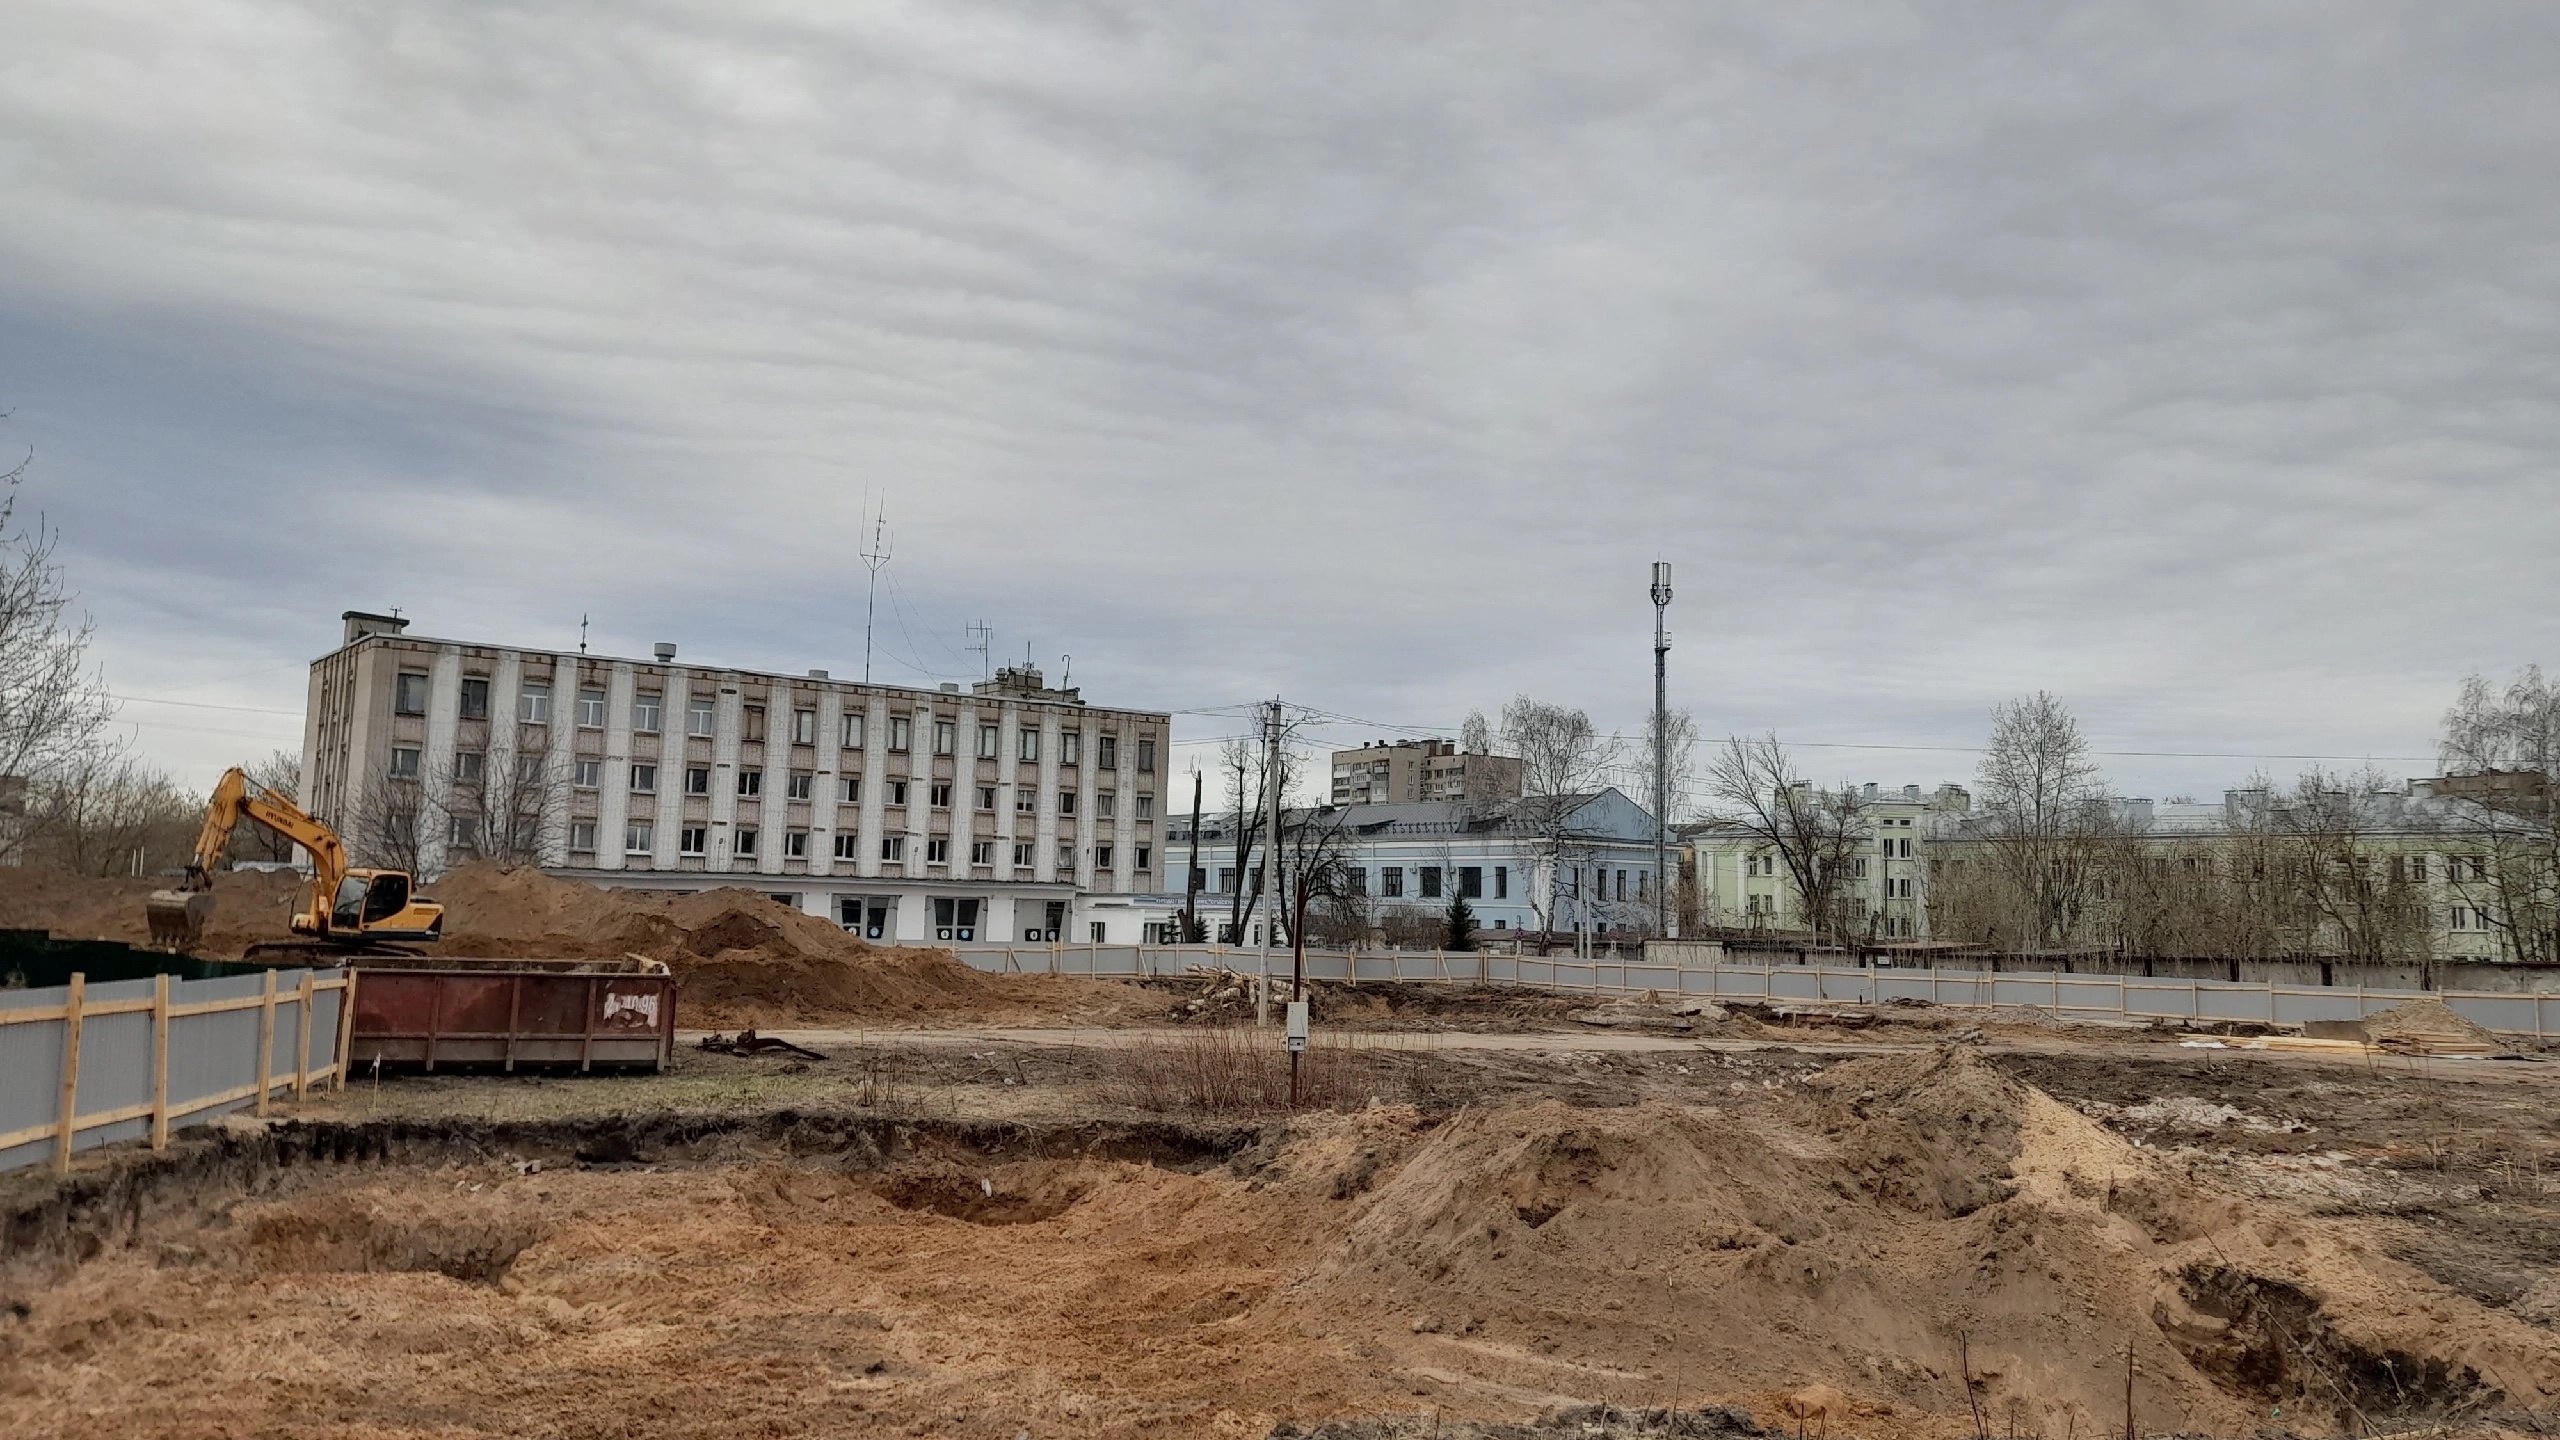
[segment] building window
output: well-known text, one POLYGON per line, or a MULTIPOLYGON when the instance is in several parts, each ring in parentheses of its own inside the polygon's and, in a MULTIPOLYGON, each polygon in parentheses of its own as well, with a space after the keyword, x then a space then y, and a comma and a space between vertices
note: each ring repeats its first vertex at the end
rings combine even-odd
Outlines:
POLYGON ((991 867, 994 863, 995 841, 973 841, 970 850, 970 863, 974 866, 991 867))
POLYGON ((890 720, 889 739, 888 748, 893 752, 904 752, 910 749, 911 731, 911 720, 904 716, 893 716, 890 720))
POLYGON ((904 860, 906 840, 904 836, 887 836, 881 840, 881 856, 882 860, 899 861, 904 860))
POLYGON ((630 789, 633 793, 652 794, 656 792, 657 767, 653 764, 636 763, 630 766, 630 789))
POLYGON ((976 791, 976 810, 983 812, 991 812, 996 808, 997 796, 997 788, 993 786, 977 786, 976 791))
POLYGON ((937 720, 933 726, 933 754, 940 756, 954 755, 956 751, 956 722, 937 720))
POLYGON ((929 788, 931 806, 936 809, 950 809, 953 788, 950 782, 935 782, 929 788))
POLYGON ((792 743, 799 745, 812 745, 816 744, 817 724, 817 712, 813 709, 794 709, 792 719, 792 743))
POLYGON ((787 777, 786 799, 797 801, 805 801, 812 798, 814 785, 814 773, 794 770, 787 777))
POLYGON ((1076 791, 1060 791, 1057 800, 1057 813, 1063 817, 1071 817, 1076 814, 1077 798, 1076 791))
POLYGON ((526 684, 519 690, 517 716, 520 723, 547 725, 550 717, 550 691, 548 685, 526 684))
POLYGON ((836 860, 851 861, 859 858, 858 836, 839 832, 833 839, 833 855, 836 860))
POLYGON ((841 718, 841 748, 852 749, 861 748, 864 743, 864 715, 857 713, 848 713, 841 718))
POLYGON ((999 757, 999 727, 991 724, 983 724, 978 727, 977 758, 991 760, 999 757))
POLYGON ((453 768, 453 778, 456 783, 477 784, 485 778, 485 753, 477 750, 461 750, 456 753, 453 768))
POLYGON ((686 826, 679 829, 679 855, 699 857, 707 852, 708 827, 696 826, 686 826))
POLYGON ((1056 868, 1059 872, 1073 873, 1076 868, 1076 850, 1072 845, 1061 844, 1057 847, 1056 868))
POLYGON ((844 776, 839 779, 840 804, 859 804, 861 797, 861 776, 844 776))
POLYGON ((1156 744, 1153 738, 1142 737, 1136 743, 1136 769, 1141 773, 1153 773, 1155 769, 1155 754, 1156 744))
POLYGON ((573 764, 573 786, 579 789, 596 790, 600 785, 601 761, 592 759, 578 759, 573 764))
POLYGON ((1403 894, 1403 868, 1390 866, 1380 870, 1382 896, 1389 898, 1400 898, 1403 894))
POLYGON ((1623 902, 1628 899, 1628 883, 1629 875, 1627 870, 1619 868, 1616 872, 1616 900, 1623 902))
POLYGON ((716 702, 714 696, 696 695, 689 698, 687 715, 686 732, 691 737, 709 737, 714 735, 716 728, 716 702))
POLYGON ((1105 734, 1097 737, 1097 768, 1107 771, 1117 770, 1117 736, 1105 734))
POLYGON ((1462 898, 1473 899, 1482 898, 1483 892, 1482 882, 1483 872, 1481 866, 1458 867, 1458 893, 1462 898))
POLYGON ((2423 855, 2407 856, 2407 878, 2412 883, 2424 883, 2427 879, 2427 858, 2423 855))
POLYGON ((414 780, 419 777, 421 753, 420 749, 413 747, 394 747, 390 753, 389 774, 391 778, 401 780, 414 780))
POLYGON ((593 820, 576 820, 571 822, 569 829, 569 848, 572 853, 591 854, 596 850, 597 822, 593 820))
POLYGON ((639 692, 634 695, 632 718, 632 727, 635 733, 653 734, 660 732, 662 721, 662 696, 657 692, 639 692))
POLYGON ((741 858, 753 858, 757 855, 759 840, 759 831, 753 826, 740 826, 735 829, 733 837, 733 850, 735 855, 741 858))
POLYGON ((1147 821, 1153 819, 1153 795, 1141 794, 1134 799, 1134 818, 1139 821, 1147 821))
POLYGON ((809 832, 804 829, 791 829, 786 831, 783 854, 786 859, 806 859, 808 854, 809 832))
POLYGON ((1067 729, 1062 731, 1059 761, 1061 765, 1080 765, 1082 731, 1077 729, 1067 729))
POLYGON ((1038 762, 1040 747, 1040 731, 1027 727, 1020 730, 1018 734, 1018 760, 1022 762, 1038 762))
POLYGON ((887 805, 903 807, 908 804, 909 788, 910 782, 903 780, 893 780, 888 782, 886 801, 887 805))
POLYGON ((395 679, 395 714, 422 716, 427 712, 429 684, 429 675, 417 672, 400 672, 395 679))
POLYGON ((1134 869, 1139 872, 1144 872, 1150 869, 1151 855, 1151 847, 1144 845, 1134 846, 1134 869))
POLYGON ((1034 844, 1027 842, 1013 845, 1013 866, 1018 869, 1029 869, 1033 866, 1034 844))
POLYGON ((737 773, 736 782, 736 794, 742 797, 756 797, 761 795, 762 772, 760 768, 750 767, 741 767, 737 773))
POLYGON ((1442 869, 1437 866, 1420 866, 1419 881, 1419 895, 1423 898, 1439 898, 1441 894, 1442 869))
POLYGON ((607 700, 606 692, 598 689, 583 689, 578 692, 577 705, 577 722, 580 727, 600 729, 605 725, 607 700))
POLYGON ((631 855, 649 855, 653 850, 654 827, 650 821, 634 821, 626 824, 625 835, 625 853, 631 855))
POLYGON ((1116 791, 1099 791, 1097 795, 1095 815, 1099 819, 1113 819, 1116 815, 1116 791))
POLYGON ((943 837, 928 838, 926 845, 926 859, 928 864, 948 864, 950 840, 943 837))
POLYGON ((464 720, 485 720, 489 717, 490 683, 486 677, 467 677, 462 680, 460 688, 459 717, 464 720))
POLYGON ((761 742, 767 738, 766 719, 766 706, 749 704, 742 707, 742 741, 761 742))
POLYGON ((1028 786, 1017 787, 1016 798, 1016 812, 1023 814, 1037 814, 1037 792, 1028 786))
POLYGON ((1097 870, 1108 870, 1113 864, 1113 846, 1105 844, 1094 847, 1094 863, 1097 870))
POLYGON ((1497 866, 1494 870, 1495 883, 1494 898, 1499 899, 1507 899, 1507 866, 1497 866))

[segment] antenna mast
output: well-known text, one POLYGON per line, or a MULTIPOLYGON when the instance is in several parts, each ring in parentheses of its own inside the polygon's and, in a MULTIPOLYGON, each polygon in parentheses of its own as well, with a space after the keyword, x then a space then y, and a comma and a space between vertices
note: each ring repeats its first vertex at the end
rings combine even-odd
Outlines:
POLYGON ((967 623, 964 629, 970 643, 963 648, 980 654, 982 658, 982 680, 991 679, 991 651, 993 630, 990 623, 982 620, 974 620, 967 623))
POLYGON ((889 540, 885 531, 885 500, 875 515, 875 533, 869 549, 861 553, 870 573, 866 612, 864 682, 870 683, 878 575, 891 558, 889 540))

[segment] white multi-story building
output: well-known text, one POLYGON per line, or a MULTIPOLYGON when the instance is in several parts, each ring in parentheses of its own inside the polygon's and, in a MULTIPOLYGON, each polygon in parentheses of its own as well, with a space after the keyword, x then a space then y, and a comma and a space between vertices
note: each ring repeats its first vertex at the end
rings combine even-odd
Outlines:
MULTIPOLYGON (((1316 845, 1313 835, 1340 832, 1326 843, 1373 924, 1400 910, 1418 919, 1437 919, 1454 895, 1466 898, 1481 930, 1496 938, 1512 932, 1621 936, 1649 930, 1655 914, 1655 825, 1645 810, 1614 789, 1552 801, 1511 799, 1491 806, 1454 802, 1328 806, 1288 813, 1282 867, 1316 845)), ((1241 876, 1236 869, 1234 817, 1203 816, 1199 832, 1198 911, 1216 941, 1260 944, 1259 912, 1240 934, 1223 933, 1239 887, 1253 894, 1258 848, 1241 876)), ((1191 819, 1183 814, 1168 831, 1170 890, 1178 895, 1191 862, 1191 819)))
POLYGON ((1036 669, 1007 667, 991 682, 929 690, 678 662, 673 644, 644 661, 413 636, 402 618, 347 612, 342 645, 312 665, 301 778, 304 803, 364 854, 432 876, 474 856, 533 863, 562 878, 663 891, 747 886, 881 940, 1138 940, 1141 911, 1128 898, 1159 889, 1164 841, 1159 789, 1171 726, 1165 713, 1089 707, 1074 689, 1047 689, 1036 669))

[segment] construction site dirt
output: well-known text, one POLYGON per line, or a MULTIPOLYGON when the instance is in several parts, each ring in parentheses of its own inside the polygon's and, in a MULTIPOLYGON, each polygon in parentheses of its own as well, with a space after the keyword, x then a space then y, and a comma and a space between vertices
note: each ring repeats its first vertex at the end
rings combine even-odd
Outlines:
MULTIPOLYGON (((1292 1078, 1277 1032, 1187 1009, 1199 990, 1067 982, 1043 996, 979 975, 924 1003, 792 1005, 775 1035, 816 1055, 681 1048, 667 1074, 618 1077, 364 1074, 265 1123, 236 1118, 153 1151, 85 1155, 72 1172, 0 1175, 0 1432, 15 1436, 931 1436, 2124 1435, 2183 1435, 2546 1434, 2560 1403, 2560 1064, 2338 1050, 2296 1053, 1927 1010, 1793 1024, 1744 1016, 1538 1018, 1517 994, 1448 998, 1449 1028, 1422 1028, 1425 1005, 1375 1001, 1388 1024, 1323 1026, 1292 1078)), ((805 961, 902 975, 911 956, 841 954, 805 961)), ((751 933, 716 914, 659 938, 671 955, 712 923, 751 933)))

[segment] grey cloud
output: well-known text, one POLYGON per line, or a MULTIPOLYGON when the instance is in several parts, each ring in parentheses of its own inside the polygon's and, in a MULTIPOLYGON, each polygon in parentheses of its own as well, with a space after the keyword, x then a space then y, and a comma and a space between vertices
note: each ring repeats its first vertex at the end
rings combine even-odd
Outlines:
MULTIPOLYGON (((2460 674, 2537 659, 2552 604, 2555 220, 2544 174, 2560 134, 2560 20, 2543 6, 1793 7, 1316 8, 616 6, 159 8, 36 4, 15 20, 0 80, 0 388, 72 538, 119 683, 291 707, 340 607, 400 602, 434 630, 567 636, 584 611, 624 650, 664 636, 749 664, 859 666, 859 520, 865 496, 890 498, 915 679, 961 668, 959 622, 982 615, 1112 697, 1190 708, 1279 691, 1354 715, 1440 725, 1527 688, 1631 728, 1649 695, 1644 563, 1680 565, 1674 693, 1710 732, 1775 727, 1805 739, 1971 744, 2001 695, 2056 688, 2108 748, 2421 753, 2460 674), (331 537, 307 570, 237 558, 296 529, 331 537)), ((2245 763, 2123 759, 2110 767, 2136 789, 2211 789, 2245 763)), ((1829 752, 1891 782, 1962 774, 1962 755, 1829 752)), ((201 770, 237 744, 170 731, 171 758, 201 770)))

